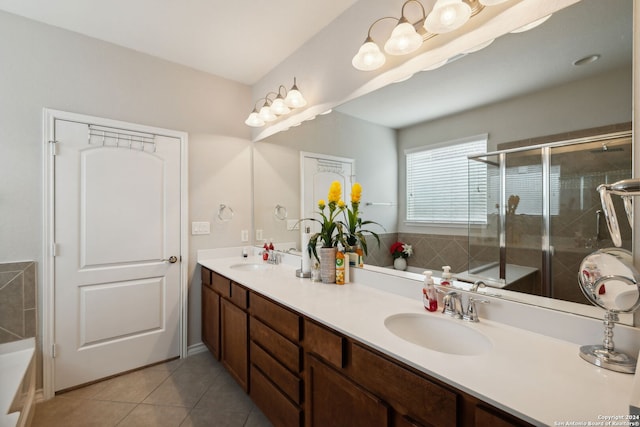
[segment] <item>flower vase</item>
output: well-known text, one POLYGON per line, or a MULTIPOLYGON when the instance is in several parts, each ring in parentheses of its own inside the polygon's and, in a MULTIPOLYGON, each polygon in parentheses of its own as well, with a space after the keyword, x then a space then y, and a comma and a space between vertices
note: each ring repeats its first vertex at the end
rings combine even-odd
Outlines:
POLYGON ((394 269, 399 270, 406 270, 407 266, 407 262, 405 258, 401 257, 397 257, 399 258, 395 258, 394 261, 393 266, 394 264, 394 269))
POLYGON ((337 247, 323 247, 318 249, 320 260, 320 269, 321 279, 323 283, 335 283, 336 278, 335 274, 337 247))

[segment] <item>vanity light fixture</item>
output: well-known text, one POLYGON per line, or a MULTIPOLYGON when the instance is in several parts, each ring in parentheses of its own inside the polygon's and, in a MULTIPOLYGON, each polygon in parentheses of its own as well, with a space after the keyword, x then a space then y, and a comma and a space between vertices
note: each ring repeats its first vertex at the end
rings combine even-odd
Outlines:
POLYGON ((295 76, 293 85, 288 92, 283 85, 279 85, 278 92, 270 92, 264 97, 259 99, 255 104, 253 110, 245 121, 245 124, 251 127, 262 127, 267 123, 277 120, 278 116, 283 116, 290 113, 294 109, 303 107, 308 103, 299 90, 297 84, 295 76), (262 107, 258 110, 258 106, 262 101, 262 107))
POLYGON ((493 6, 510 0, 436 0, 431 11, 427 14, 424 5, 418 0, 406 0, 403 4, 400 18, 384 17, 376 20, 370 26, 365 40, 352 60, 352 65, 357 69, 363 71, 370 71, 378 69, 386 63, 386 58, 379 44, 375 42, 371 34, 374 27, 381 21, 390 19, 394 20, 396 24, 389 37, 384 43, 384 52, 390 55, 406 55, 418 50, 426 40, 437 35, 453 31, 461 27, 486 6, 493 6), (410 3, 416 3, 420 6, 421 16, 415 21, 410 21, 405 14, 405 7, 410 3))

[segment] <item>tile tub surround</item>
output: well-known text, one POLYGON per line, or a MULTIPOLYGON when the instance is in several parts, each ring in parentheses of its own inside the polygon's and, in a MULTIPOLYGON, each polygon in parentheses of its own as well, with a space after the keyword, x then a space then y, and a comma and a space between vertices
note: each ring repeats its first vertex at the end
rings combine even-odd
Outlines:
POLYGON ((0 343, 6 343, 36 336, 37 320, 36 308, 37 304, 36 289, 36 263, 32 261, 0 264, 0 343))

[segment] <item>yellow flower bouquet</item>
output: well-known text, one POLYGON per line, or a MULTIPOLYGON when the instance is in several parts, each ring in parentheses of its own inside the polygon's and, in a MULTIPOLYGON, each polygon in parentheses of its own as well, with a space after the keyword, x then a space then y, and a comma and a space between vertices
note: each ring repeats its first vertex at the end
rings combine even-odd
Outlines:
POLYGON ((384 229, 379 223, 372 221, 363 221, 359 214, 359 207, 361 199, 362 190, 362 186, 357 182, 352 185, 351 194, 351 208, 344 209, 345 222, 342 223, 346 229, 346 242, 348 246, 353 247, 359 244, 362 248, 365 255, 367 254, 367 244, 365 234, 369 234, 375 238, 379 247, 380 243, 379 236, 374 232, 362 227, 373 224, 379 226, 384 229))
POLYGON ((319 240, 322 242, 322 247, 336 247, 338 242, 345 243, 342 224, 335 220, 339 213, 345 210, 345 202, 341 199, 342 189, 339 181, 333 181, 329 188, 328 197, 328 212, 324 213, 327 205, 323 199, 319 200, 318 205, 319 213, 322 219, 306 218, 306 219, 318 222, 321 226, 321 230, 310 237, 308 248, 309 252, 317 259, 319 259, 316 248, 319 240))

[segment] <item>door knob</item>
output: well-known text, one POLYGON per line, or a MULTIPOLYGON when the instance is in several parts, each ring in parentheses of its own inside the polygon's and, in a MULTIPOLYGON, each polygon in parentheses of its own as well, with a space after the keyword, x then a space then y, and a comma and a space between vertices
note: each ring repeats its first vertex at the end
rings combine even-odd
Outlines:
POLYGON ((171 263, 176 263, 178 259, 176 256, 172 256, 167 259, 164 259, 161 261, 171 263))

